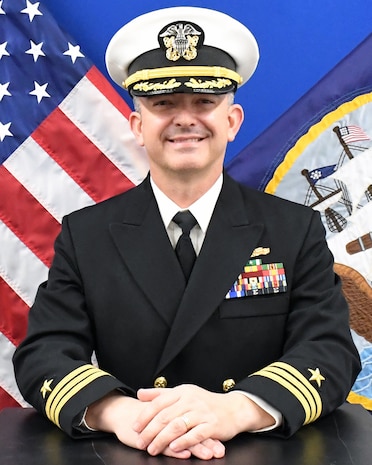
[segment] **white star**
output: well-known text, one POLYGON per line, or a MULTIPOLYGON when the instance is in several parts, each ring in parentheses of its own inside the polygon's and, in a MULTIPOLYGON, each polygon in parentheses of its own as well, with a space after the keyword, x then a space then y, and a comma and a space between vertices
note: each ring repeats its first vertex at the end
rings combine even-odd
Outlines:
POLYGON ((31 23, 32 22, 35 16, 38 15, 44 15, 38 10, 40 2, 37 2, 33 4, 28 0, 26 0, 27 2, 27 6, 25 9, 21 10, 21 13, 24 13, 29 15, 29 19, 31 23))
POLYGON ((5 43, 0 44, 0 60, 1 60, 3 56, 10 56, 10 55, 6 49, 7 43, 8 42, 3 42, 5 43))
POLYGON ((68 41, 68 45, 69 49, 63 53, 63 55, 70 56, 73 63, 75 63, 76 59, 79 57, 84 57, 80 50, 80 46, 78 45, 74 46, 70 43, 68 41))
POLYGON ((11 82, 9 82, 2 84, 0 82, 0 101, 2 101, 3 97, 6 96, 11 96, 12 94, 8 91, 8 87, 10 83, 11 82))
POLYGON ((46 88, 48 85, 48 83, 41 85, 35 81, 34 80, 35 89, 28 94, 33 95, 37 97, 38 103, 40 103, 43 97, 50 97, 50 95, 46 92, 46 88))
POLYGON ((40 56, 45 56, 44 52, 41 49, 43 45, 43 42, 36 44, 31 40, 30 41, 31 48, 24 53, 28 54, 33 55, 34 61, 35 62, 37 61, 40 56))
POLYGON ((4 10, 2 8, 3 0, 0 0, 0 14, 6 15, 4 14, 6 14, 4 10))
POLYGON ((11 127, 11 122, 10 122, 6 124, 2 124, 0 121, 0 141, 2 142, 5 138, 7 136, 13 136, 13 134, 9 131, 10 125, 11 127))

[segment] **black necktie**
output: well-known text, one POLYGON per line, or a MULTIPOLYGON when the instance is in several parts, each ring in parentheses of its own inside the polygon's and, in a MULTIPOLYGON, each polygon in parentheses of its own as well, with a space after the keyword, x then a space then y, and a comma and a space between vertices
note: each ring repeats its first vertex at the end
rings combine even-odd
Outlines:
POLYGON ((186 210, 186 211, 179 212, 174 216, 173 221, 182 229, 182 233, 178 241, 175 249, 177 257, 179 261, 185 277, 187 281, 188 280, 195 261, 196 256, 195 251, 190 238, 190 233, 191 229, 195 226, 197 222, 195 218, 190 211, 186 210))

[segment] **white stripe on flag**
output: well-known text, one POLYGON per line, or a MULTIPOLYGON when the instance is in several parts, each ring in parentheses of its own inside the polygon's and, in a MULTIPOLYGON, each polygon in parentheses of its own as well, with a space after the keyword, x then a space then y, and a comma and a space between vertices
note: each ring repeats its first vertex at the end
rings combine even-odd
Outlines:
POLYGON ((2 243, 7 245, 0 247, 0 275, 3 279, 28 306, 32 306, 39 284, 47 279, 48 268, 31 252, 29 248, 25 246, 11 230, 0 220, 0 235, 2 243))
POLYGON ((8 170, 43 206, 58 222, 61 222, 63 216, 79 208, 95 203, 87 193, 71 178, 67 174, 30 136, 3 164, 8 170))
POLYGON ((1 387, 11 396, 23 407, 31 407, 23 398, 20 393, 16 383, 12 361, 12 357, 15 351, 15 347, 0 331, 0 373, 1 387))
POLYGON ((62 112, 84 133, 86 137, 92 141, 123 174, 135 185, 139 184, 144 178, 148 171, 148 162, 143 148, 138 145, 130 128, 127 120, 123 114, 116 109, 85 76, 75 87, 59 106, 62 112), (93 107, 97 118, 92 115, 92 109, 93 107), (80 105, 82 100, 85 105, 80 105))

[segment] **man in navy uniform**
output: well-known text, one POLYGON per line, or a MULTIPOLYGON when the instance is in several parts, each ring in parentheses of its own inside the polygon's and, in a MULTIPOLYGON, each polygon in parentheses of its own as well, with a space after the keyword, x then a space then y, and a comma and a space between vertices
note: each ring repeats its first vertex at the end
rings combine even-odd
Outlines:
POLYGON ((234 92, 250 78, 258 63, 258 47, 252 34, 243 24, 220 12, 194 7, 177 7, 151 12, 132 21, 117 32, 106 49, 109 75, 132 94, 135 110, 128 119, 134 134, 149 156, 150 173, 143 183, 122 195, 66 216, 55 245, 55 256, 47 282, 41 285, 30 313, 28 335, 16 352, 14 360, 17 381, 26 400, 72 437, 114 433, 122 443, 148 452, 182 458, 193 456, 203 459, 222 457, 225 452, 223 442, 244 431, 286 437, 343 404, 361 366, 348 327, 348 311, 327 245, 319 214, 311 209, 239 185, 222 170, 226 146, 236 136, 243 119, 243 108, 234 102, 234 92), (94 351, 98 364, 90 362, 94 351))

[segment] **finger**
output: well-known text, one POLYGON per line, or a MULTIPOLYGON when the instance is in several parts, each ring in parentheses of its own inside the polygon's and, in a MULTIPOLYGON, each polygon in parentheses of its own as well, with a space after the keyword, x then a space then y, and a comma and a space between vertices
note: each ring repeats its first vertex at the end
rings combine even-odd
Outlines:
POLYGON ((147 401, 151 401, 157 397, 169 391, 169 389, 165 388, 142 388, 137 391, 137 398, 142 401, 147 402, 147 401))
POLYGON ((172 406, 179 400, 179 396, 173 393, 169 393, 169 395, 163 396, 156 396, 153 400, 146 403, 137 418, 132 427, 135 432, 140 433, 153 421, 155 420, 156 416, 162 414, 158 419, 163 425, 167 423, 174 418, 179 415, 179 411, 177 410, 172 414, 167 413, 167 408, 172 406))
POLYGON ((187 450, 182 451, 178 452, 173 451, 168 447, 160 453, 163 455, 165 455, 170 457, 182 459, 186 459, 190 458, 192 454, 191 451, 187 450))
MULTIPOLYGON (((166 448, 171 442, 187 433, 191 424, 188 418, 183 418, 179 416, 162 427, 155 421, 150 423, 148 426, 139 437, 139 441, 143 440, 147 447, 147 451, 152 455, 156 455, 166 448)), ((179 452, 188 448, 179 449, 175 452, 179 452)))
POLYGON ((219 440, 215 439, 211 440, 214 443, 205 442, 215 435, 212 426, 208 423, 204 422, 199 424, 191 423, 192 427, 182 435, 175 439, 169 443, 170 448, 175 451, 179 451, 189 449, 198 444, 211 445, 217 444, 222 444, 219 440))
POLYGON ((188 414, 184 414, 178 417, 179 418, 180 418, 184 424, 186 429, 186 432, 191 429, 193 425, 192 424, 190 418, 188 414))
POLYGON ((225 446, 218 440, 208 439, 200 443, 193 446, 188 449, 191 453, 191 454, 200 459, 207 460, 214 458, 220 458, 224 457, 225 453, 225 446))

